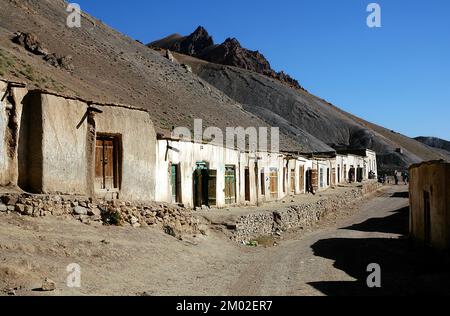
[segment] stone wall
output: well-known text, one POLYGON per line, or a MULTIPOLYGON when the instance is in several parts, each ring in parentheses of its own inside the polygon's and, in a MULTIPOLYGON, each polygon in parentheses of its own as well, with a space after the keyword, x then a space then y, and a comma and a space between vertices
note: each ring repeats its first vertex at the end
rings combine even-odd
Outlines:
POLYGON ((91 198, 72 196, 50 195, 12 194, 4 194, 0 196, 0 213, 14 213, 26 216, 40 217, 53 216, 76 219, 85 224, 92 225, 117 225, 139 227, 146 227, 151 226, 163 229, 167 233, 175 237, 179 237, 184 234, 206 234, 207 230, 206 226, 202 225, 200 221, 192 216, 192 212, 184 208, 174 205, 170 205, 162 203, 136 203, 121 201, 96 201, 91 198))
POLYGON ((231 239, 239 242, 243 241, 247 242, 263 236, 275 235, 288 230, 303 227, 308 227, 319 221, 323 218, 330 212, 337 212, 349 206, 357 200, 362 198, 366 195, 375 191, 381 187, 377 182, 367 182, 358 187, 347 190, 345 192, 322 198, 319 201, 290 206, 281 207, 279 211, 260 211, 241 216, 237 219, 235 223, 227 223, 227 227, 230 234, 231 239))

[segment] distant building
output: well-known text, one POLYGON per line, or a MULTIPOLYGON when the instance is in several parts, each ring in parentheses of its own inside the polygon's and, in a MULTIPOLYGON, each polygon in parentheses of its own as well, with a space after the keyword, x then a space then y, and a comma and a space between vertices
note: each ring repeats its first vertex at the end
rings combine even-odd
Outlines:
POLYGON ((411 235, 415 240, 438 249, 450 249, 450 164, 442 161, 432 161, 410 166, 410 231, 411 235))

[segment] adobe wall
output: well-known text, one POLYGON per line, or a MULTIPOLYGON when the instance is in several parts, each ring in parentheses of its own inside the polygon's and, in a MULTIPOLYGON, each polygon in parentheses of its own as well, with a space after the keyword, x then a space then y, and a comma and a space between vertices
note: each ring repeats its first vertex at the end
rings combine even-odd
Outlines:
POLYGON ((450 246, 450 228, 449 207, 450 185, 449 187, 450 171, 450 164, 440 163, 425 163, 410 167, 410 182, 409 186, 410 196, 410 228, 411 236, 416 240, 420 242, 425 242, 425 216, 424 212, 425 206, 425 201, 424 194, 428 191, 430 198, 431 224, 431 244, 438 249, 448 249, 450 246))
POLYGON ((25 88, 11 87, 8 90, 8 83, 0 80, 0 164, 0 186, 17 186, 19 177, 18 162, 19 142, 21 125, 22 109, 22 103, 27 91, 25 88))
POLYGON ((28 109, 24 116, 28 126, 26 148, 26 158, 21 171, 24 179, 21 183, 22 187, 34 193, 94 196, 102 198, 111 198, 108 192, 95 192, 94 188, 95 166, 95 148, 96 136, 100 133, 115 135, 120 135, 121 139, 120 181, 119 194, 119 199, 130 200, 149 201, 154 200, 155 181, 154 172, 156 161, 156 135, 148 112, 116 106, 92 105, 103 113, 88 112, 89 105, 85 102, 45 93, 34 93, 34 97, 26 105, 28 109))

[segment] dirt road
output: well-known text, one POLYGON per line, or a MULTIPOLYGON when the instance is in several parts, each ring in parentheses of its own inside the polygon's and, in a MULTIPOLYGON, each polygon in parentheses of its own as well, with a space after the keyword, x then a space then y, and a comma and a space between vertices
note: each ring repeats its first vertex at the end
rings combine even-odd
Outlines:
POLYGON ((158 295, 320 295, 448 293, 449 275, 447 271, 448 263, 435 255, 419 251, 404 237, 408 227, 408 200, 404 193, 406 187, 387 187, 372 199, 363 201, 359 207, 323 222, 311 231, 291 232, 278 241, 278 246, 269 248, 252 248, 240 245, 226 239, 222 232, 212 230, 208 236, 187 237, 181 241, 152 228, 135 229, 130 227, 91 227, 75 221, 50 218, 39 219, 9 215, 0 215, 0 294, 35 295, 158 295), (382 288, 374 291, 366 287, 367 267, 369 263, 379 263, 382 269, 382 288), (81 265, 82 288, 68 288, 66 282, 68 274, 65 268, 72 262, 81 265), (37 291, 46 277, 56 281, 56 291, 44 293, 37 291))
POLYGON ((434 254, 429 254, 416 249, 404 236, 408 233, 408 199, 406 186, 389 187, 376 197, 363 205, 354 215, 340 220, 329 227, 320 229, 297 238, 295 232, 290 234, 291 240, 285 241, 278 247, 272 248, 261 254, 247 270, 243 271, 237 282, 230 287, 230 293, 236 295, 370 295, 436 293, 448 293, 449 275, 442 260, 434 254), (382 287, 378 289, 369 289, 367 285, 367 266, 373 263, 381 265, 382 287), (434 260, 423 260, 427 257, 434 260))

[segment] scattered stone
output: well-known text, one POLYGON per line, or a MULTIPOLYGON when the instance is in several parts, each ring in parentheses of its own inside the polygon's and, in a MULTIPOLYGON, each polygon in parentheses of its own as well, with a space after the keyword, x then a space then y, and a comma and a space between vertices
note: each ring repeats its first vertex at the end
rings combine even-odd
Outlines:
POLYGON ((32 33, 28 33, 16 32, 12 40, 15 43, 23 47, 28 51, 36 55, 44 55, 44 56, 48 54, 47 50, 45 49, 39 41, 38 38, 35 34, 32 33))
POLYGON ((95 216, 98 217, 99 215, 101 219, 101 210, 96 207, 94 208, 91 209, 91 207, 88 211, 88 215, 91 216, 95 216))
POLYGON ((43 283, 41 289, 43 291, 48 292, 56 290, 56 283, 50 279, 48 278, 46 278, 43 283))
POLYGON ((0 204, 0 212, 7 212, 8 211, 8 207, 6 205, 2 204, 0 204))
POLYGON ((10 206, 16 206, 14 205, 18 203, 18 196, 13 196, 5 195, 7 196, 2 196, 1 200, 5 205, 10 206))
POLYGON ((15 209, 15 211, 21 214, 24 214, 25 212, 25 205, 21 204, 16 204, 15 209))
POLYGON ((74 213, 78 215, 88 215, 88 209, 85 209, 87 208, 80 206, 78 206, 74 208, 74 213))

